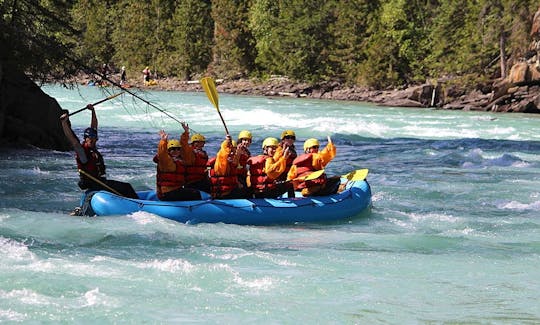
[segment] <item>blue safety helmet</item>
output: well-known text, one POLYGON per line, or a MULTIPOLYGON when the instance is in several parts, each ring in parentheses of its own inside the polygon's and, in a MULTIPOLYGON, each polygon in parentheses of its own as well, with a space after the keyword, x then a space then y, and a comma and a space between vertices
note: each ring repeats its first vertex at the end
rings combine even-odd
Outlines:
POLYGON ((84 138, 93 138, 97 139, 98 138, 98 134, 96 129, 89 127, 90 128, 86 128, 84 132, 84 138))

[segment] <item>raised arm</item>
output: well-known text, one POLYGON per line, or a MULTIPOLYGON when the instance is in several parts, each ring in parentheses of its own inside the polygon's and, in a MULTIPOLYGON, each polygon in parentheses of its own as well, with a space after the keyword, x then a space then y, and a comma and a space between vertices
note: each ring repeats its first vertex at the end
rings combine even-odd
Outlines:
POLYGON ((78 154, 79 158, 83 164, 87 162, 87 158, 86 156, 83 148, 75 134, 71 128, 71 124, 70 122, 68 113, 63 113, 60 117, 61 122, 63 131, 66 137, 76 152, 78 154))
POLYGON ((91 123, 90 127, 95 128, 93 129, 98 130, 98 123, 97 116, 95 112, 94 106, 92 104, 88 104, 87 107, 91 112, 91 123))

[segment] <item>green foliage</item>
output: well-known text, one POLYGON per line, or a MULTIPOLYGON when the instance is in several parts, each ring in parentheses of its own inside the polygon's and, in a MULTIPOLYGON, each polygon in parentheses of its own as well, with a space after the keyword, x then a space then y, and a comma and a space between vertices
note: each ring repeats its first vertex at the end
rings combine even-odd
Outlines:
POLYGON ((210 67, 212 73, 220 76, 236 78, 248 75, 253 69, 256 56, 253 37, 248 27, 249 21, 249 0, 214 0, 212 3, 212 17, 214 21, 215 27, 213 55, 213 61, 210 67))
POLYGON ((0 40, 2 47, 0 54, 0 66, 4 65, 25 72, 30 75, 36 80, 44 81, 51 78, 58 79, 64 79, 77 72, 80 67, 72 58, 74 57, 73 48, 79 34, 72 26, 69 18, 64 13, 71 10, 70 4, 60 0, 50 0, 46 2, 34 1, 14 1, 0 0, 0 40))
POLYGON ((378 11, 378 2, 367 0, 338 0, 332 10, 336 20, 329 27, 329 32, 333 37, 333 42, 329 45, 328 68, 327 73, 334 78, 346 81, 347 83, 354 84, 359 77, 359 64, 367 59, 367 54, 364 49, 368 43, 369 30, 375 18, 374 13, 378 11))
POLYGON ((254 0, 248 14, 249 18, 248 26, 252 33, 253 34, 257 55, 255 59, 255 63, 261 71, 271 72, 275 72, 273 68, 276 63, 275 57, 274 40, 273 31, 278 22, 279 12, 279 3, 274 0, 254 0))
POLYGON ((298 0, 74 0, 22 1, 0 0, 0 38, 4 45, 0 59, 43 79, 46 75, 64 79, 86 65, 97 67, 106 62, 113 67, 127 66, 129 75, 139 75, 146 65, 159 75, 192 79, 204 74, 212 74, 220 78, 235 78, 255 75, 265 77, 275 74, 286 75, 293 79, 314 82, 333 80, 376 88, 388 88, 449 76, 466 76, 464 80, 480 79, 484 76, 497 76, 500 70, 500 53, 512 63, 530 51, 531 38, 529 34, 532 17, 539 4, 531 0, 298 0))
POLYGON ((170 9, 172 6, 172 2, 155 0, 149 1, 125 0, 120 0, 115 7, 114 19, 114 28, 112 36, 113 42, 116 49, 114 59, 118 66, 125 65, 129 72, 139 74, 148 65, 155 74, 161 71, 159 64, 164 57, 168 57, 166 51, 163 51, 168 40, 168 32, 166 27, 166 23, 170 17, 170 9))
POLYGON ((110 12, 110 6, 107 1, 89 0, 80 0, 73 8, 71 12, 74 26, 82 32, 82 37, 77 49, 81 57, 86 57, 91 66, 98 66, 104 63, 110 62, 115 50, 111 45, 111 36, 112 28, 110 12))
POLYGON ((332 36, 329 32, 330 25, 334 22, 335 18, 332 14, 332 1, 289 0, 280 2, 280 10, 276 25, 273 30, 275 55, 274 68, 276 73, 286 75, 298 80, 315 81, 327 77, 327 64, 329 60, 329 50, 332 40, 332 36))
POLYGON ((181 1, 176 8, 169 27, 171 30, 171 38, 169 43, 170 49, 170 54, 166 70, 175 75, 180 76, 184 79, 190 79, 196 74, 203 74, 211 61, 211 53, 213 42, 213 36, 214 28, 212 20, 209 19, 211 11, 211 5, 210 1, 193 0, 181 1))

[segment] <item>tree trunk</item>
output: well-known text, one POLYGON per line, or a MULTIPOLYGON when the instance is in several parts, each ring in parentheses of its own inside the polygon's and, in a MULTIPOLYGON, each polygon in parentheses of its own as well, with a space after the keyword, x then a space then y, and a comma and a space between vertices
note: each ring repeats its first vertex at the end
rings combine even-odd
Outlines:
POLYGON ((501 27, 500 38, 500 60, 501 78, 503 79, 507 77, 507 63, 505 51, 506 43, 506 34, 503 27, 501 27))

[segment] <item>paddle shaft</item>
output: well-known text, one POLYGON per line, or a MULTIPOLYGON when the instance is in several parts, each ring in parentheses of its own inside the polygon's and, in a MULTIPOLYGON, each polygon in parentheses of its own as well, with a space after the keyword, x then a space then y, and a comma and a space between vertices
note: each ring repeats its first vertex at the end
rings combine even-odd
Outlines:
POLYGON ((227 127, 224 119, 219 109, 219 99, 216 86, 214 80, 210 77, 205 77, 200 80, 200 82, 208 98, 216 109, 218 113, 224 127, 227 135, 229 135, 230 134, 227 127))
MULTIPOLYGON (((95 106, 109 100, 114 98, 124 93, 124 91, 121 92, 113 95, 112 95, 95 103, 91 104, 94 106, 95 106)), ((68 116, 71 116, 87 109, 87 106, 76 111, 69 113, 68 116)))
POLYGON ((84 175, 93 181, 107 189, 113 193, 120 196, 124 196, 116 190, 104 183, 98 179, 89 174, 83 170, 79 169, 78 168, 79 173, 80 173, 84 175))

